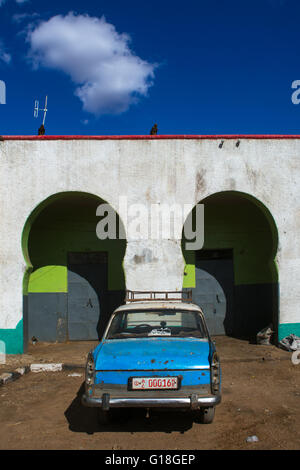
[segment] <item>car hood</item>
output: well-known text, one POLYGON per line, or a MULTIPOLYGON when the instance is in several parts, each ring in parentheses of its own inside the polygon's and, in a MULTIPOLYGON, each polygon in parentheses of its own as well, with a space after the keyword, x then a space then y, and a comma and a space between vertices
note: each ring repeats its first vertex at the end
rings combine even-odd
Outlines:
POLYGON ((209 367, 209 360, 210 348, 208 339, 190 338, 138 338, 140 339, 132 338, 131 339, 111 340, 104 341, 95 349, 94 354, 95 366, 96 370, 158 370, 173 369, 177 370, 207 368, 209 367))

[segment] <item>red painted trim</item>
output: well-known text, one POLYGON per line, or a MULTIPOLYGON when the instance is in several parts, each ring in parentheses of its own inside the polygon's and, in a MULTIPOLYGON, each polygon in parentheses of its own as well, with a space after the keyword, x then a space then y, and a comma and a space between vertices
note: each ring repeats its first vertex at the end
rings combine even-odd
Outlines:
POLYGON ((96 135, 97 136, 84 135, 52 135, 36 136, 24 135, 0 136, 0 140, 36 140, 40 141, 45 140, 167 140, 165 139, 173 140, 177 139, 182 140, 205 140, 236 139, 270 139, 268 140, 277 139, 300 139, 300 135, 240 135, 235 135, 153 135, 122 135, 102 136, 96 135))

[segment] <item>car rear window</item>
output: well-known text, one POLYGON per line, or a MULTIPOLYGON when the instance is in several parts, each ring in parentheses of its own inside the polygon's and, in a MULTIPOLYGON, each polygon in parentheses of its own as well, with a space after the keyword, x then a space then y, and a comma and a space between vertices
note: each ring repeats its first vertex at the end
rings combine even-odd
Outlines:
POLYGON ((114 317, 107 332, 106 339, 116 339, 132 337, 153 337, 157 336, 166 337, 191 337, 206 338, 206 330, 202 318, 197 312, 180 310, 154 309, 152 310, 138 310, 122 312, 117 313, 114 317))

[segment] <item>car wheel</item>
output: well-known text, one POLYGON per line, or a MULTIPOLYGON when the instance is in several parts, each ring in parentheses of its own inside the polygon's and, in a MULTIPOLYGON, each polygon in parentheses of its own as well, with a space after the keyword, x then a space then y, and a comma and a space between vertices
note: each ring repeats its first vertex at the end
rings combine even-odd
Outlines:
POLYGON ((110 411, 103 410, 100 408, 98 408, 97 411, 97 415, 98 423, 101 425, 105 425, 110 423, 111 419, 111 415, 110 411))
POLYGON ((201 410, 199 412, 199 421, 203 424, 209 424, 213 422, 215 414, 215 407, 210 407, 206 408, 201 408, 201 410))

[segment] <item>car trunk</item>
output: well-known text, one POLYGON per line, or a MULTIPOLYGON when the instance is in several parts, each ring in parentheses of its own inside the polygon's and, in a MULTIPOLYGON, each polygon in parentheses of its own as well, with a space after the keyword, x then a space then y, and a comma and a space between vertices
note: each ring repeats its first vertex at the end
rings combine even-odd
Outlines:
POLYGON ((95 384, 102 386, 122 386, 127 388, 130 379, 134 377, 179 377, 180 388, 184 387, 204 387, 205 391, 210 383, 210 370, 209 359, 210 349, 208 339, 190 338, 179 338, 169 337, 167 338, 126 338, 126 340, 112 340, 104 341, 98 349, 95 359, 96 371, 95 384))

